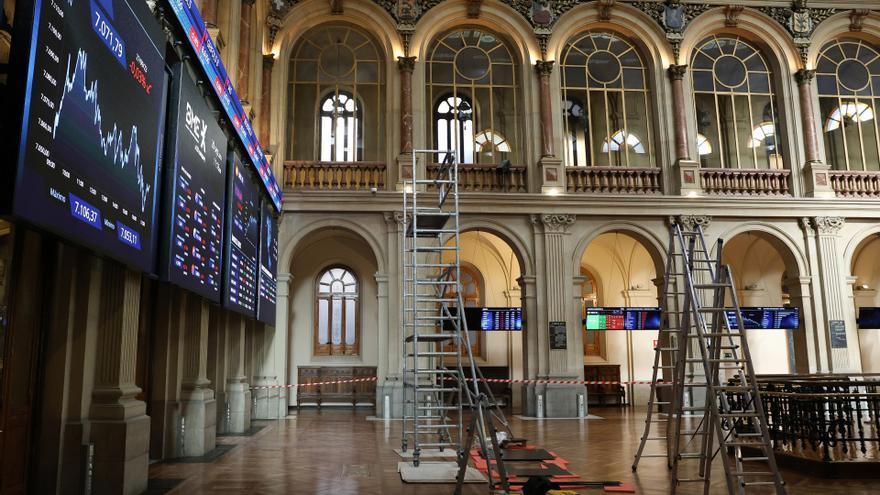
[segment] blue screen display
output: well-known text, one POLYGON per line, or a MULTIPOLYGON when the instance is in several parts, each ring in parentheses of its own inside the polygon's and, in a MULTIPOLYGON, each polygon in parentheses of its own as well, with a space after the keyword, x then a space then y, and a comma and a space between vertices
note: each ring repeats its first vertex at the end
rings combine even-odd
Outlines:
POLYGON ((241 143, 274 205, 275 209, 281 211, 281 190, 272 172, 271 167, 255 134, 251 124, 221 60, 219 52, 210 36, 194 0, 170 0, 172 10, 197 57, 206 77, 220 101, 224 111, 232 124, 241 143))
MULTIPOLYGON (((798 308, 784 307, 742 307, 740 311, 745 329, 798 329, 800 321, 798 308)), ((732 311, 727 311, 727 317, 730 328, 738 328, 736 314, 732 311)))
MULTIPOLYGON (((522 309, 519 307, 494 307, 490 308, 481 308, 480 313, 480 324, 479 329, 483 331, 518 331, 522 330, 522 309)), ((474 330, 474 328, 469 329, 474 330)))
POLYGON ((225 289, 224 306, 251 317, 256 316, 258 273, 258 257, 259 253, 261 205, 259 187, 252 179, 250 169, 243 166, 237 152, 230 152, 231 162, 228 181, 226 232, 227 237, 225 259, 225 289))
POLYGON ((72 241, 105 254, 139 270, 152 273, 155 269, 157 199, 160 150, 166 102, 164 48, 156 45, 153 37, 159 28, 142 4, 134 7, 125 0, 36 0, 30 50, 24 114, 13 210, 17 216, 72 241))
POLYGON ((257 319, 270 326, 275 324, 276 295, 277 285, 278 227, 277 222, 267 202, 262 202, 259 267, 259 290, 257 319))
POLYGON ((858 322, 858 329, 880 329, 880 308, 876 307, 863 307, 859 309, 858 322))

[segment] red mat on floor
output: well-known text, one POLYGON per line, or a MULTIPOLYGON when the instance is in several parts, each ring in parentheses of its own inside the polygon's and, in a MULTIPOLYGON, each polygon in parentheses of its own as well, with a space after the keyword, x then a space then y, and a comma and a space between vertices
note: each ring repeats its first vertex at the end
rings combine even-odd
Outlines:
MULTIPOLYGON (((566 481, 580 480, 580 476, 575 474, 561 475, 549 477, 551 481, 560 485, 561 489, 569 489, 573 490, 584 489, 584 487, 579 486, 565 485, 566 481)), ((488 461, 481 456, 479 449, 471 449, 470 455, 475 467, 485 474, 488 474, 488 461)), ((556 455, 554 451, 547 451, 556 458, 552 460, 537 461, 543 466, 554 465, 567 471, 569 462, 556 455)), ((635 493, 634 487, 630 484, 623 484, 619 486, 609 486, 604 488, 605 492, 628 493, 635 493)), ((493 468, 491 474, 492 479, 497 480, 501 478, 495 467, 495 462, 492 461, 493 468)), ((510 487, 512 492, 519 492, 521 489, 518 485, 510 487)), ((521 449, 535 449, 535 446, 527 445, 521 449)), ((518 478, 515 476, 508 476, 508 481, 513 481, 518 478)))

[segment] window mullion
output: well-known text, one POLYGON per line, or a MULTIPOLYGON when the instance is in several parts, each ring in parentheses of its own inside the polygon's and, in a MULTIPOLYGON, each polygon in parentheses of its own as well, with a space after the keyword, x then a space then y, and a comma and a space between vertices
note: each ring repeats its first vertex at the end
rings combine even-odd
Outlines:
POLYGON ((859 105, 860 101, 856 95, 855 97, 855 106, 856 118, 855 123, 857 127, 859 139, 859 144, 861 152, 861 162, 862 160, 861 168, 862 172, 867 170, 867 159, 864 148, 864 138, 862 128, 861 112, 859 112, 859 105))

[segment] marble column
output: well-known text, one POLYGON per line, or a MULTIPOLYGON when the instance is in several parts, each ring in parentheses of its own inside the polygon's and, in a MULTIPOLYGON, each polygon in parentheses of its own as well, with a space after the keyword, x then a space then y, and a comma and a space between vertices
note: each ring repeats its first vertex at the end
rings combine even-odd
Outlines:
MULTIPOLYGON (((547 317, 546 327, 538 330, 548 334, 547 362, 547 377, 553 379, 577 379, 582 376, 583 358, 582 349, 575 349, 576 342, 581 342, 578 334, 581 325, 575 322, 568 310, 571 293, 570 265, 567 261, 566 239, 570 228, 575 223, 575 216, 567 214, 543 214, 538 217, 541 227, 539 241, 543 248, 543 289, 541 293, 547 317), (565 325, 566 345, 561 349, 553 349, 549 340, 549 328, 554 322, 565 325)), ((577 396, 587 394, 584 385, 545 385, 544 390, 545 417, 577 417, 577 396)))
POLYGON ((699 162, 691 159, 689 151, 686 112, 683 84, 683 79, 688 69, 687 65, 669 65, 667 73, 670 80, 672 96, 672 104, 673 128, 675 147, 676 189, 680 195, 699 195, 702 191, 699 172, 699 162))
MULTIPOLYGON (((271 130, 271 115, 272 71, 275 61, 274 54, 264 54, 262 62, 262 83, 260 103, 260 113, 259 117, 260 127, 259 139, 262 146, 267 154, 269 153, 271 130)), ((284 174, 278 174, 280 178, 284 174)), ((280 171, 276 170, 276 174, 280 171)))
POLYGON ((805 163, 803 169, 806 194, 812 197, 834 197, 835 194, 830 184, 830 180, 828 176, 829 167, 821 162, 818 147, 818 135, 813 112, 812 99, 812 82, 815 76, 815 70, 799 69, 794 75, 798 87, 801 123, 805 154, 805 163))
POLYGON ((838 233, 845 223, 844 217, 813 217, 810 222, 816 233, 816 242, 819 267, 819 276, 825 320, 825 330, 828 334, 828 339, 831 371, 841 373, 852 372, 861 370, 857 330, 851 316, 854 312, 846 306, 850 300, 846 293, 846 273, 848 272, 843 265, 842 255, 838 249, 838 233), (836 325, 844 325, 845 330, 842 335, 835 335, 832 326, 836 325))
POLYGON ((251 415, 251 395, 245 371, 245 325, 243 319, 240 315, 229 312, 225 320, 226 352, 226 392, 225 396, 226 420, 226 431, 233 433, 242 433, 250 429, 251 415))
POLYGON ((255 0, 242 0, 240 13, 239 36, 238 63, 238 74, 235 85, 236 91, 243 106, 248 107, 250 98, 249 89, 250 64, 251 44, 251 28, 253 8, 255 0))
POLYGON ((207 28, 216 28, 218 24, 218 0, 201 0, 200 5, 200 12, 205 24, 207 28))
POLYGON ((539 161, 541 191, 546 194, 558 194, 565 191, 565 171, 561 160, 555 156, 553 142, 553 128, 550 86, 550 78, 554 65, 554 61, 546 61, 540 60, 535 62, 534 68, 538 78, 539 84, 540 121, 541 137, 541 157, 539 161))
MULTIPOLYGON (((400 152, 397 159, 397 188, 402 190, 404 181, 412 178, 412 157, 410 153, 413 148, 413 122, 412 99, 412 78, 417 58, 413 56, 399 56, 397 65, 400 79, 400 152)), ((417 169, 422 166, 421 162, 417 162, 417 169)), ((417 160, 422 159, 418 155, 417 160)))
POLYGON ((92 487, 95 493, 139 494, 147 489, 149 453, 150 419, 146 414, 146 404, 134 397, 142 391, 135 384, 140 301, 141 275, 113 261, 98 261, 101 265, 101 298, 98 310, 99 314, 92 399, 89 415, 91 422, 91 439, 95 447, 92 487))
POLYGON ((216 442, 216 403, 214 391, 209 387, 211 383, 207 378, 207 369, 209 326, 209 305, 205 300, 194 294, 186 294, 186 302, 183 343, 184 348, 182 366, 181 395, 181 413, 183 421, 183 451, 181 455, 186 457, 201 456, 213 450, 216 442))

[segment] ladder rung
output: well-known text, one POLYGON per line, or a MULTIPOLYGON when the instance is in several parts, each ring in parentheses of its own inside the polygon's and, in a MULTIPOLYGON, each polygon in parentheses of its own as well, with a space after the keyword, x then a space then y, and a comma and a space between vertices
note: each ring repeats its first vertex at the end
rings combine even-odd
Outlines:
POLYGON ((746 412, 728 412, 719 414, 720 417, 732 418, 749 417, 757 417, 757 413, 754 411, 746 412))
POLYGON ((459 355, 457 352, 445 351, 430 352, 426 351, 427 352, 423 352, 411 353, 407 354, 407 357, 414 357, 418 358, 427 357, 432 357, 449 356, 453 357, 459 355))
POLYGON ((416 386, 414 390, 418 393, 431 393, 435 392, 437 393, 456 392, 460 390, 459 388, 447 387, 436 388, 426 387, 422 387, 416 386))
POLYGON ((416 425, 416 429, 435 429, 439 428, 446 429, 451 429, 458 428, 458 425, 454 424, 450 424, 442 423, 444 424, 424 425, 416 425))
POLYGON ((684 452, 686 453, 681 453, 677 456, 682 459, 697 459, 705 457, 703 453, 699 452, 684 452))
POLYGON ((758 456, 756 457, 743 457, 739 458, 740 461, 745 462, 750 462, 767 461, 769 457, 763 456, 758 456))
POLYGON ((433 411, 438 410, 458 410, 458 406, 437 405, 439 406, 417 406, 417 410, 423 410, 427 411, 429 410, 433 411))
POLYGON ((669 456, 666 454, 643 454, 639 457, 644 458, 666 458, 669 456))
POLYGON ((754 471, 735 471, 730 474, 738 477, 747 476, 775 476, 774 472, 754 471))
POLYGON ((458 445, 457 443, 445 442, 433 443, 429 443, 419 442, 418 446, 421 447, 448 447, 453 446, 457 447, 458 445))
MULTIPOLYGON (((417 420, 415 419, 424 420, 438 420, 445 419, 445 417, 441 416, 404 416, 403 419, 408 420, 417 420)), ((412 433, 409 429, 406 433, 412 433)))
POLYGON ((741 486, 765 486, 774 485, 777 483, 774 481, 750 481, 748 482, 744 481, 740 483, 743 485, 741 486))
POLYGON ((440 369, 420 369, 416 370, 411 370, 418 374, 458 374, 458 370, 440 369))
POLYGON ((727 288, 731 285, 724 283, 712 283, 704 283, 694 284, 694 289, 704 289, 723 288, 727 288))

